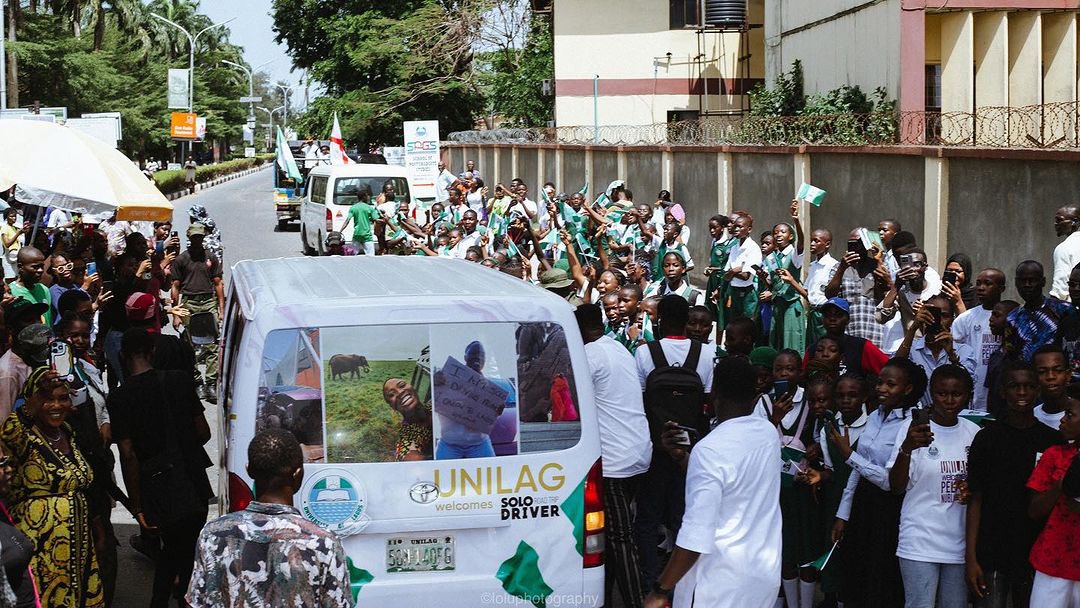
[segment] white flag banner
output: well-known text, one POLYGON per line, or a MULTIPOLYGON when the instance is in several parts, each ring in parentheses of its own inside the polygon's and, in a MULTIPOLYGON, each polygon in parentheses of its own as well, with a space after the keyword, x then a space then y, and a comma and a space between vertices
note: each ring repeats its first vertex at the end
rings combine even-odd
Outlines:
POLYGON ((188 109, 189 81, 190 72, 186 69, 168 69, 168 108, 173 109, 188 109))
POLYGON ((335 111, 332 131, 330 137, 330 159, 332 165, 338 165, 349 164, 352 162, 345 153, 342 134, 337 114, 335 111))

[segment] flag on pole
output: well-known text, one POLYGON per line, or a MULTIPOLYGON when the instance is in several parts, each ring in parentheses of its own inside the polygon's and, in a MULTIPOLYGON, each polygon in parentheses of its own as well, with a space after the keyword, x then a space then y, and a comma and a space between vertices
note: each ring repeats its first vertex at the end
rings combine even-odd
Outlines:
POLYGON ((838 545, 838 541, 836 541, 829 550, 815 560, 801 566, 803 568, 813 568, 819 571, 822 571, 830 560, 838 545))
POLYGON ((337 114, 335 111, 332 131, 330 137, 330 159, 332 165, 339 165, 350 164, 352 161, 345 153, 342 134, 337 114))
POLYGON ((796 195, 796 199, 805 201, 817 207, 820 207, 827 193, 826 191, 804 182, 801 185, 796 195))
POLYGON ((299 170, 294 157, 290 149, 282 131, 279 125, 276 131, 276 162, 281 169, 289 178, 294 180, 298 184, 303 183, 303 177, 299 170))

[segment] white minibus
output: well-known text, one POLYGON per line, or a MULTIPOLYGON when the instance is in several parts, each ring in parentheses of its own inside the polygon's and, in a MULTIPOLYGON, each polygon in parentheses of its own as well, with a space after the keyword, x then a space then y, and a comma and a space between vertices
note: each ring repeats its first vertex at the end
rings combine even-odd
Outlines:
POLYGON ((339 535, 345 548, 358 606, 467 607, 490 605, 602 606, 604 527, 598 422, 585 354, 571 306, 554 294, 497 271, 466 261, 412 256, 355 256, 241 261, 232 270, 223 335, 219 401, 223 405, 222 510, 238 511, 254 498, 254 489, 245 469, 248 442, 262 428, 283 428, 295 434, 305 453, 305 480, 294 504, 304 516, 339 535))

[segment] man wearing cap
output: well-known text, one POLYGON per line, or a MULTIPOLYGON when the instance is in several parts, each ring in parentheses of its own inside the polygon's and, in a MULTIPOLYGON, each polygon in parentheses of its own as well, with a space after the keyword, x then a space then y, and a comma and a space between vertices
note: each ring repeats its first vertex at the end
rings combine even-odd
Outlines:
POLYGON ((574 282, 566 270, 559 268, 552 268, 540 274, 540 286, 548 290, 566 300, 575 307, 585 303, 578 295, 574 282))
MULTIPOLYGON (((190 313, 183 321, 185 327, 189 327, 193 316, 206 313, 214 314, 215 339, 217 326, 224 313, 224 292, 221 262, 204 249, 203 242, 206 232, 205 226, 199 223, 193 223, 188 227, 189 248, 177 257, 172 266, 173 277, 171 295, 173 308, 181 306, 190 313)), ((215 388, 217 377, 217 343, 200 346, 197 350, 198 360, 205 360, 206 367, 199 389, 200 396, 212 403, 216 402, 215 388)), ((173 325, 177 329, 182 321, 174 316, 173 325)), ((191 341, 190 332, 185 332, 186 340, 191 341)))
MULTIPOLYGON (((197 376, 196 357, 191 345, 176 336, 161 334, 157 300, 152 294, 144 292, 135 292, 129 296, 125 303, 125 312, 129 328, 143 329, 150 333, 154 334, 155 340, 153 359, 154 368, 160 370, 186 371, 192 378, 197 376)), ((186 314, 182 309, 175 309, 171 312, 186 314)))
POLYGON ((0 358, 0 419, 6 419, 13 409, 21 389, 34 368, 46 365, 49 359, 49 346, 52 336, 48 327, 38 322, 22 328, 16 336, 11 349, 0 358))
POLYGON ((52 325, 53 315, 51 307, 52 300, 50 290, 40 282, 44 271, 45 256, 37 248, 28 246, 20 249, 17 258, 17 267, 18 275, 15 281, 11 283, 9 287, 12 296, 23 298, 33 303, 46 305, 46 309, 43 315, 44 323, 48 326, 52 325))
MULTIPOLYGON (((822 321, 825 331, 825 335, 839 341, 841 353, 841 373, 852 372, 860 375, 879 374, 882 368, 889 359, 889 355, 880 350, 872 341, 847 334, 847 327, 850 321, 850 304, 845 298, 832 297, 821 307, 822 321)), ((807 350, 804 363, 814 354, 817 345, 816 340, 807 350)))

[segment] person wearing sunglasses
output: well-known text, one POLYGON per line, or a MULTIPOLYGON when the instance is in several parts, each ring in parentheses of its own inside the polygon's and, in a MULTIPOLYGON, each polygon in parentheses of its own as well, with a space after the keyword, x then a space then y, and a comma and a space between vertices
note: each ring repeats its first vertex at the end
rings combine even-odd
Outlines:
POLYGON ((53 277, 53 283, 49 288, 51 299, 51 304, 54 321, 59 322, 59 300, 61 295, 66 292, 73 289, 83 291, 81 286, 75 283, 73 271, 75 263, 64 254, 53 254, 50 272, 53 277))

